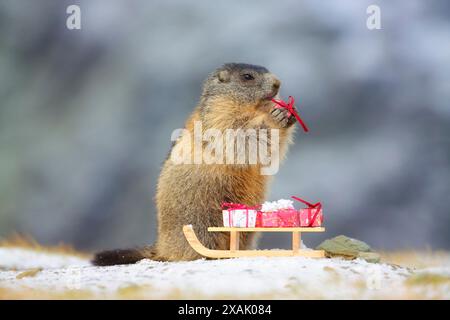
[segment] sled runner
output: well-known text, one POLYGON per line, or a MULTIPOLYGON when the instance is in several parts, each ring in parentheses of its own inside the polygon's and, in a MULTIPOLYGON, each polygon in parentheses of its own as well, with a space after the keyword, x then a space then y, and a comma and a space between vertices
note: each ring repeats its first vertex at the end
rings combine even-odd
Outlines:
POLYGON ((248 257, 258 257, 262 256, 267 257, 279 257, 300 256, 314 258, 321 258, 325 256, 324 250, 310 250, 301 249, 301 232, 324 232, 326 228, 320 227, 288 227, 278 228, 274 227, 268 228, 248 228, 226 227, 209 227, 208 232, 230 232, 230 250, 215 250, 207 248, 199 241, 193 229, 192 225, 184 225, 183 230, 184 234, 188 242, 195 251, 201 255, 211 258, 225 258, 248 257), (239 232, 292 232, 292 250, 239 250, 239 232))

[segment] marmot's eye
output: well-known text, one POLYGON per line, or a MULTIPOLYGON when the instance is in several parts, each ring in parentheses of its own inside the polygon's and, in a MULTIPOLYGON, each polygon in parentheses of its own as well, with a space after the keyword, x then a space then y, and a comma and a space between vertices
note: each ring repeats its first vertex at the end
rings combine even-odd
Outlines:
POLYGON ((247 74, 243 74, 242 77, 244 80, 252 80, 254 79, 253 75, 246 73, 247 74))

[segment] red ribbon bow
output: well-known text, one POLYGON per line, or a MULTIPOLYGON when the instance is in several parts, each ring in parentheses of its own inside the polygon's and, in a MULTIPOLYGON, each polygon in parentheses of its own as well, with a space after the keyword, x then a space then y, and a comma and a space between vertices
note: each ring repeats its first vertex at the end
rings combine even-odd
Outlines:
POLYGON ((244 204, 228 203, 225 202, 221 204, 222 209, 228 209, 235 210, 239 209, 250 210, 257 210, 261 207, 259 205, 255 206, 248 206, 244 204))
POLYGON ((315 212, 315 213, 309 223, 308 227, 311 227, 315 221, 317 217, 317 216, 322 208, 322 204, 319 202, 313 204, 307 201, 302 199, 295 196, 290 197, 292 198, 307 205, 308 207, 308 209, 316 209, 315 212))
POLYGON ((273 102, 277 104, 278 105, 274 107, 277 108, 284 108, 288 110, 288 116, 294 115, 297 120, 302 127, 305 132, 308 132, 309 130, 304 122, 300 117, 296 111, 294 107, 295 99, 291 96, 289 96, 287 104, 285 101, 281 100, 272 99, 273 102))

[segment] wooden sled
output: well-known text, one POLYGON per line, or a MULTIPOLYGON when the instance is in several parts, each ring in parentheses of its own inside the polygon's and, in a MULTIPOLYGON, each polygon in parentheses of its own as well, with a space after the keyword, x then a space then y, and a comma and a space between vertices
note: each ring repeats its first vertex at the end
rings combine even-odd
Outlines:
POLYGON ((301 240, 301 232, 324 232, 326 228, 320 227, 308 227, 276 228, 247 228, 225 227, 209 227, 208 232, 230 232, 230 250, 215 250, 207 248, 199 241, 191 225, 184 225, 183 230, 184 234, 188 242, 196 252, 203 256, 211 258, 225 258, 248 257, 283 257, 298 256, 314 258, 320 258, 325 257, 325 252, 322 250, 303 250, 300 248, 301 240), (239 232, 292 232, 292 250, 239 250, 239 232))

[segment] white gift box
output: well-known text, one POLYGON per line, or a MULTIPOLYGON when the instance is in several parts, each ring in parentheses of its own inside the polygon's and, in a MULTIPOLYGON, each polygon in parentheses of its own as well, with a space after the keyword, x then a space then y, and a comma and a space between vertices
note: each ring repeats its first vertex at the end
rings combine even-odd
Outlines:
POLYGON ((223 222, 225 227, 249 227, 253 228, 256 224, 257 210, 249 209, 231 209, 222 211, 223 215, 223 222))

